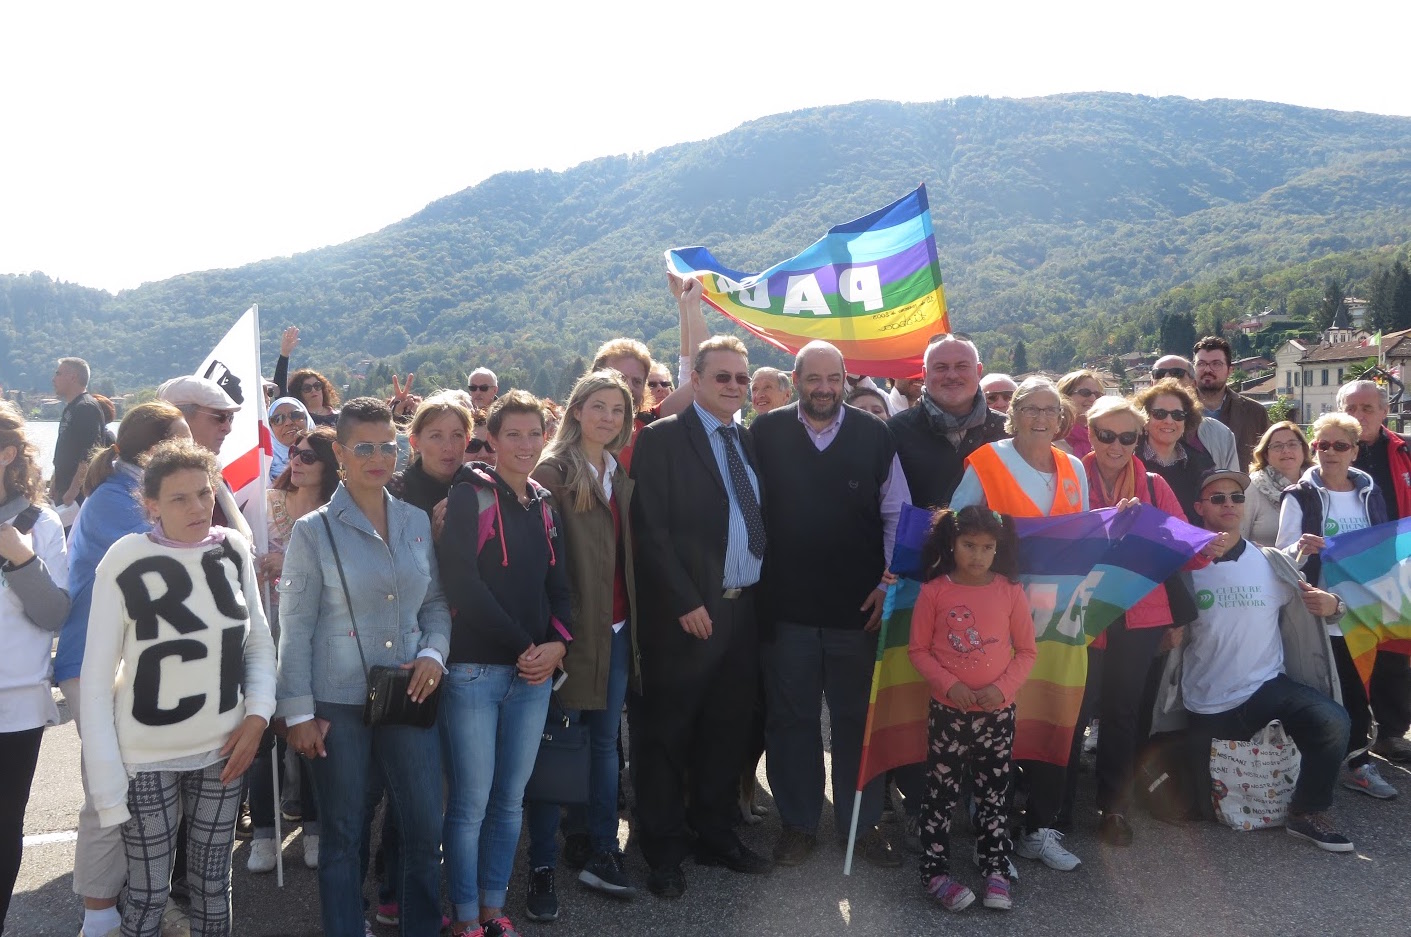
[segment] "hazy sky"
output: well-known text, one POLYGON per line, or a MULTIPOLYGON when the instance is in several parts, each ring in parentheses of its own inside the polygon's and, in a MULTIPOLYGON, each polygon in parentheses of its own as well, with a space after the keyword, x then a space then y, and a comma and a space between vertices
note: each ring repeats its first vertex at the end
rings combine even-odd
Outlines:
POLYGON ((232 266, 347 240, 399 220, 431 202, 506 169, 565 168, 592 157, 640 151, 719 134, 749 119, 787 110, 873 98, 924 101, 967 95, 1030 96, 1078 90, 1261 99, 1318 107, 1411 115, 1411 82, 1390 37, 1411 35, 1411 2, 1341 2, 1314 19, 1288 4, 1242 0, 1172 3, 912 3, 650 2, 304 3, 70 3, 24 0, 0 7, 0 273, 42 270, 53 277, 114 290, 192 270, 232 266))

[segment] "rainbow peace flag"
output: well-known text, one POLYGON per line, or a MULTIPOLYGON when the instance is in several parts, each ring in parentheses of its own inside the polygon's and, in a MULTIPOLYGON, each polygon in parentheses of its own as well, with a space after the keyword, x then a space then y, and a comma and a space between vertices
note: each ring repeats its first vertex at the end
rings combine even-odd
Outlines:
POLYGON ((860 219, 831 228, 825 236, 798 255, 755 275, 724 268, 704 246, 667 250, 668 268, 681 275, 702 274, 703 300, 762 339, 791 353, 817 338, 839 347, 850 371, 873 376, 910 377, 921 375, 925 341, 933 334, 950 330, 929 206, 924 185, 903 198, 860 219))
POLYGON ((1323 587, 1340 596, 1348 608, 1340 623, 1345 641, 1364 684, 1369 683, 1377 649, 1382 646, 1401 653, 1411 652, 1411 517, 1329 537, 1321 554, 1323 587))
MULTIPOLYGON (((1087 645, 1119 616, 1182 567, 1216 536, 1147 505, 1121 513, 1113 509, 1054 517, 1014 519, 1020 547, 1020 577, 1034 612, 1038 654, 1034 669, 1018 695, 1014 757, 1066 765, 1087 676, 1087 645)), ((912 610, 919 592, 920 555, 931 521, 927 511, 906 504, 900 519, 891 569, 903 579, 889 589, 880 632, 858 788, 888 769, 925 760, 929 689, 907 657, 912 610)))

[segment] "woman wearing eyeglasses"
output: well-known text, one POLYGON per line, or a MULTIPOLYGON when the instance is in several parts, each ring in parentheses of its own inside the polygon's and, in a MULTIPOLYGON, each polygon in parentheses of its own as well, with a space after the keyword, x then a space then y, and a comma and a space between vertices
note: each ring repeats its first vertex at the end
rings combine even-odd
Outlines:
POLYGON ((1087 369, 1080 369, 1064 375, 1057 383, 1060 393, 1067 399, 1074 409, 1073 425, 1058 447, 1081 459, 1092 450, 1088 425, 1088 412, 1097 400, 1105 394, 1100 378, 1095 372, 1087 369))
MULTIPOLYGON (((1015 389, 1005 428, 1014 438, 990 443, 972 452, 965 462, 965 473, 949 505, 954 510, 982 503, 992 510, 1016 517, 1039 517, 1079 513, 1089 509, 1088 476, 1081 461, 1054 446, 1071 428, 1073 411, 1050 379, 1030 376, 1015 389)), ((1019 855, 1061 871, 1073 870, 1081 861, 1061 844, 1062 835, 1054 827, 1060 814, 1066 783, 1067 739, 1048 738, 1025 728, 1039 723, 1077 725, 1079 700, 1073 700, 1071 712, 1054 713, 1054 701, 1032 692, 1029 685, 1021 689, 1016 702, 1019 725, 1014 752, 1030 791, 1023 832, 1014 849, 1019 855)), ((1056 645, 1040 641, 1037 673, 1055 665, 1049 658, 1056 645)))
POLYGON ((1133 402, 1146 416, 1145 438, 1137 452, 1148 469, 1166 480, 1181 506, 1183 519, 1197 526, 1202 522, 1193 510, 1199 494, 1201 474, 1215 464, 1210 455, 1185 441, 1201 424, 1201 411, 1198 403, 1189 391, 1175 378, 1168 377, 1160 380, 1136 395, 1133 402))
POLYGON ((313 422, 303 403, 292 397, 280 397, 271 403, 267 411, 272 440, 272 458, 269 477, 271 482, 277 479, 287 466, 289 459, 289 448, 300 433, 312 428, 313 422))
POLYGON ((406 937, 432 937, 441 927, 439 892, 441 809, 440 748, 436 731, 404 725, 365 726, 362 717, 368 687, 365 668, 384 664, 411 671, 409 697, 420 703, 440 686, 449 649, 450 615, 442 590, 427 514, 385 492, 398 454, 391 411, 383 401, 362 396, 346 403, 339 416, 336 450, 343 478, 329 502, 295 522, 280 577, 279 710, 289 727, 286 741, 297 753, 311 759, 320 815, 321 839, 318 871, 324 933, 353 936, 364 932, 362 888, 366 804, 375 773, 383 776, 398 814, 402 862, 400 889, 400 933, 406 937))
MULTIPOLYGON (((257 565, 261 579, 276 584, 282 572, 287 547, 295 521, 329 502, 338 484, 335 430, 320 426, 311 432, 300 429, 287 444, 286 465, 267 492, 267 532, 268 552, 258 558, 257 565)), ((275 753, 283 763, 284 743, 275 746, 272 730, 263 741, 250 775, 250 813, 253 832, 247 867, 251 873, 266 873, 275 869, 278 844, 274 837, 275 792, 269 759, 275 753)), ((301 764, 298 779, 300 816, 302 820, 304 860, 307 867, 317 868, 320 843, 317 806, 309 766, 301 764)), ((270 626, 276 642, 279 635, 279 595, 277 588, 271 595, 270 626)))
MULTIPOLYGON (((1386 506, 1370 475, 1352 466, 1361 433, 1360 423, 1344 413, 1328 413, 1316 420, 1311 428, 1314 463, 1294 485, 1284 491, 1275 546, 1293 556, 1311 585, 1321 586, 1321 554, 1326 538, 1387 522, 1386 506)), ((1372 716, 1366 691, 1338 624, 1328 621, 1327 628, 1338 673, 1344 706, 1350 716, 1349 756, 1342 778, 1344 786, 1382 800, 1397 796, 1397 789, 1382 779, 1367 750, 1370 743, 1372 716)))
POLYGON ((545 488, 530 478, 544 448, 545 419, 540 402, 528 392, 515 390, 496 398, 487 417, 488 437, 499 457, 495 468, 479 462, 461 469, 448 497, 445 530, 438 547, 441 571, 453 617, 447 684, 440 725, 449 793, 444 832, 454 935, 497 937, 516 933, 505 912, 509 882, 521 829, 524 790, 533 769, 548 712, 551 680, 571 638, 572 609, 561 523, 545 488))
POLYGON ((1241 531, 1243 537, 1262 546, 1274 546, 1277 539, 1280 509, 1284 490, 1295 483, 1313 463, 1310 447, 1301 429, 1292 421, 1282 421, 1269 427, 1255 446, 1249 471, 1251 483, 1246 493, 1247 498, 1241 531))

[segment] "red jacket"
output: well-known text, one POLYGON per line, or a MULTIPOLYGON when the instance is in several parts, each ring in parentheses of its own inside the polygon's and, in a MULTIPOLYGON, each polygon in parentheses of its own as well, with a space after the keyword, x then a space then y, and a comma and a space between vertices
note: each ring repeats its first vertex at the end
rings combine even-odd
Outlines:
POLYGON ((1398 517, 1411 517, 1411 450, 1406 437, 1388 430, 1382 426, 1382 432, 1386 435, 1388 443, 1388 461, 1394 484, 1398 517))

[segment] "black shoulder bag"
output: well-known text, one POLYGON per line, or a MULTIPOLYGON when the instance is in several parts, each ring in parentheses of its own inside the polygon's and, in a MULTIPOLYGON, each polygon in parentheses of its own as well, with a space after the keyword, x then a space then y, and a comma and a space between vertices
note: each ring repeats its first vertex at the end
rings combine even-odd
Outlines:
POLYGON ((526 785, 524 796, 526 801, 563 805, 586 805, 589 800, 590 746, 587 727, 581 722, 573 723, 560 703, 556 691, 551 693, 550 706, 532 774, 526 785))
POLYGON ((353 632, 365 675, 367 694, 363 710, 363 724, 370 727, 405 725, 418 728, 429 728, 435 724, 439 708, 441 686, 439 682, 435 689, 419 703, 413 702, 408 693, 413 670, 379 665, 369 669, 363 651, 350 593, 330 523, 325 512, 320 515, 327 532, 353 626, 353 632))

